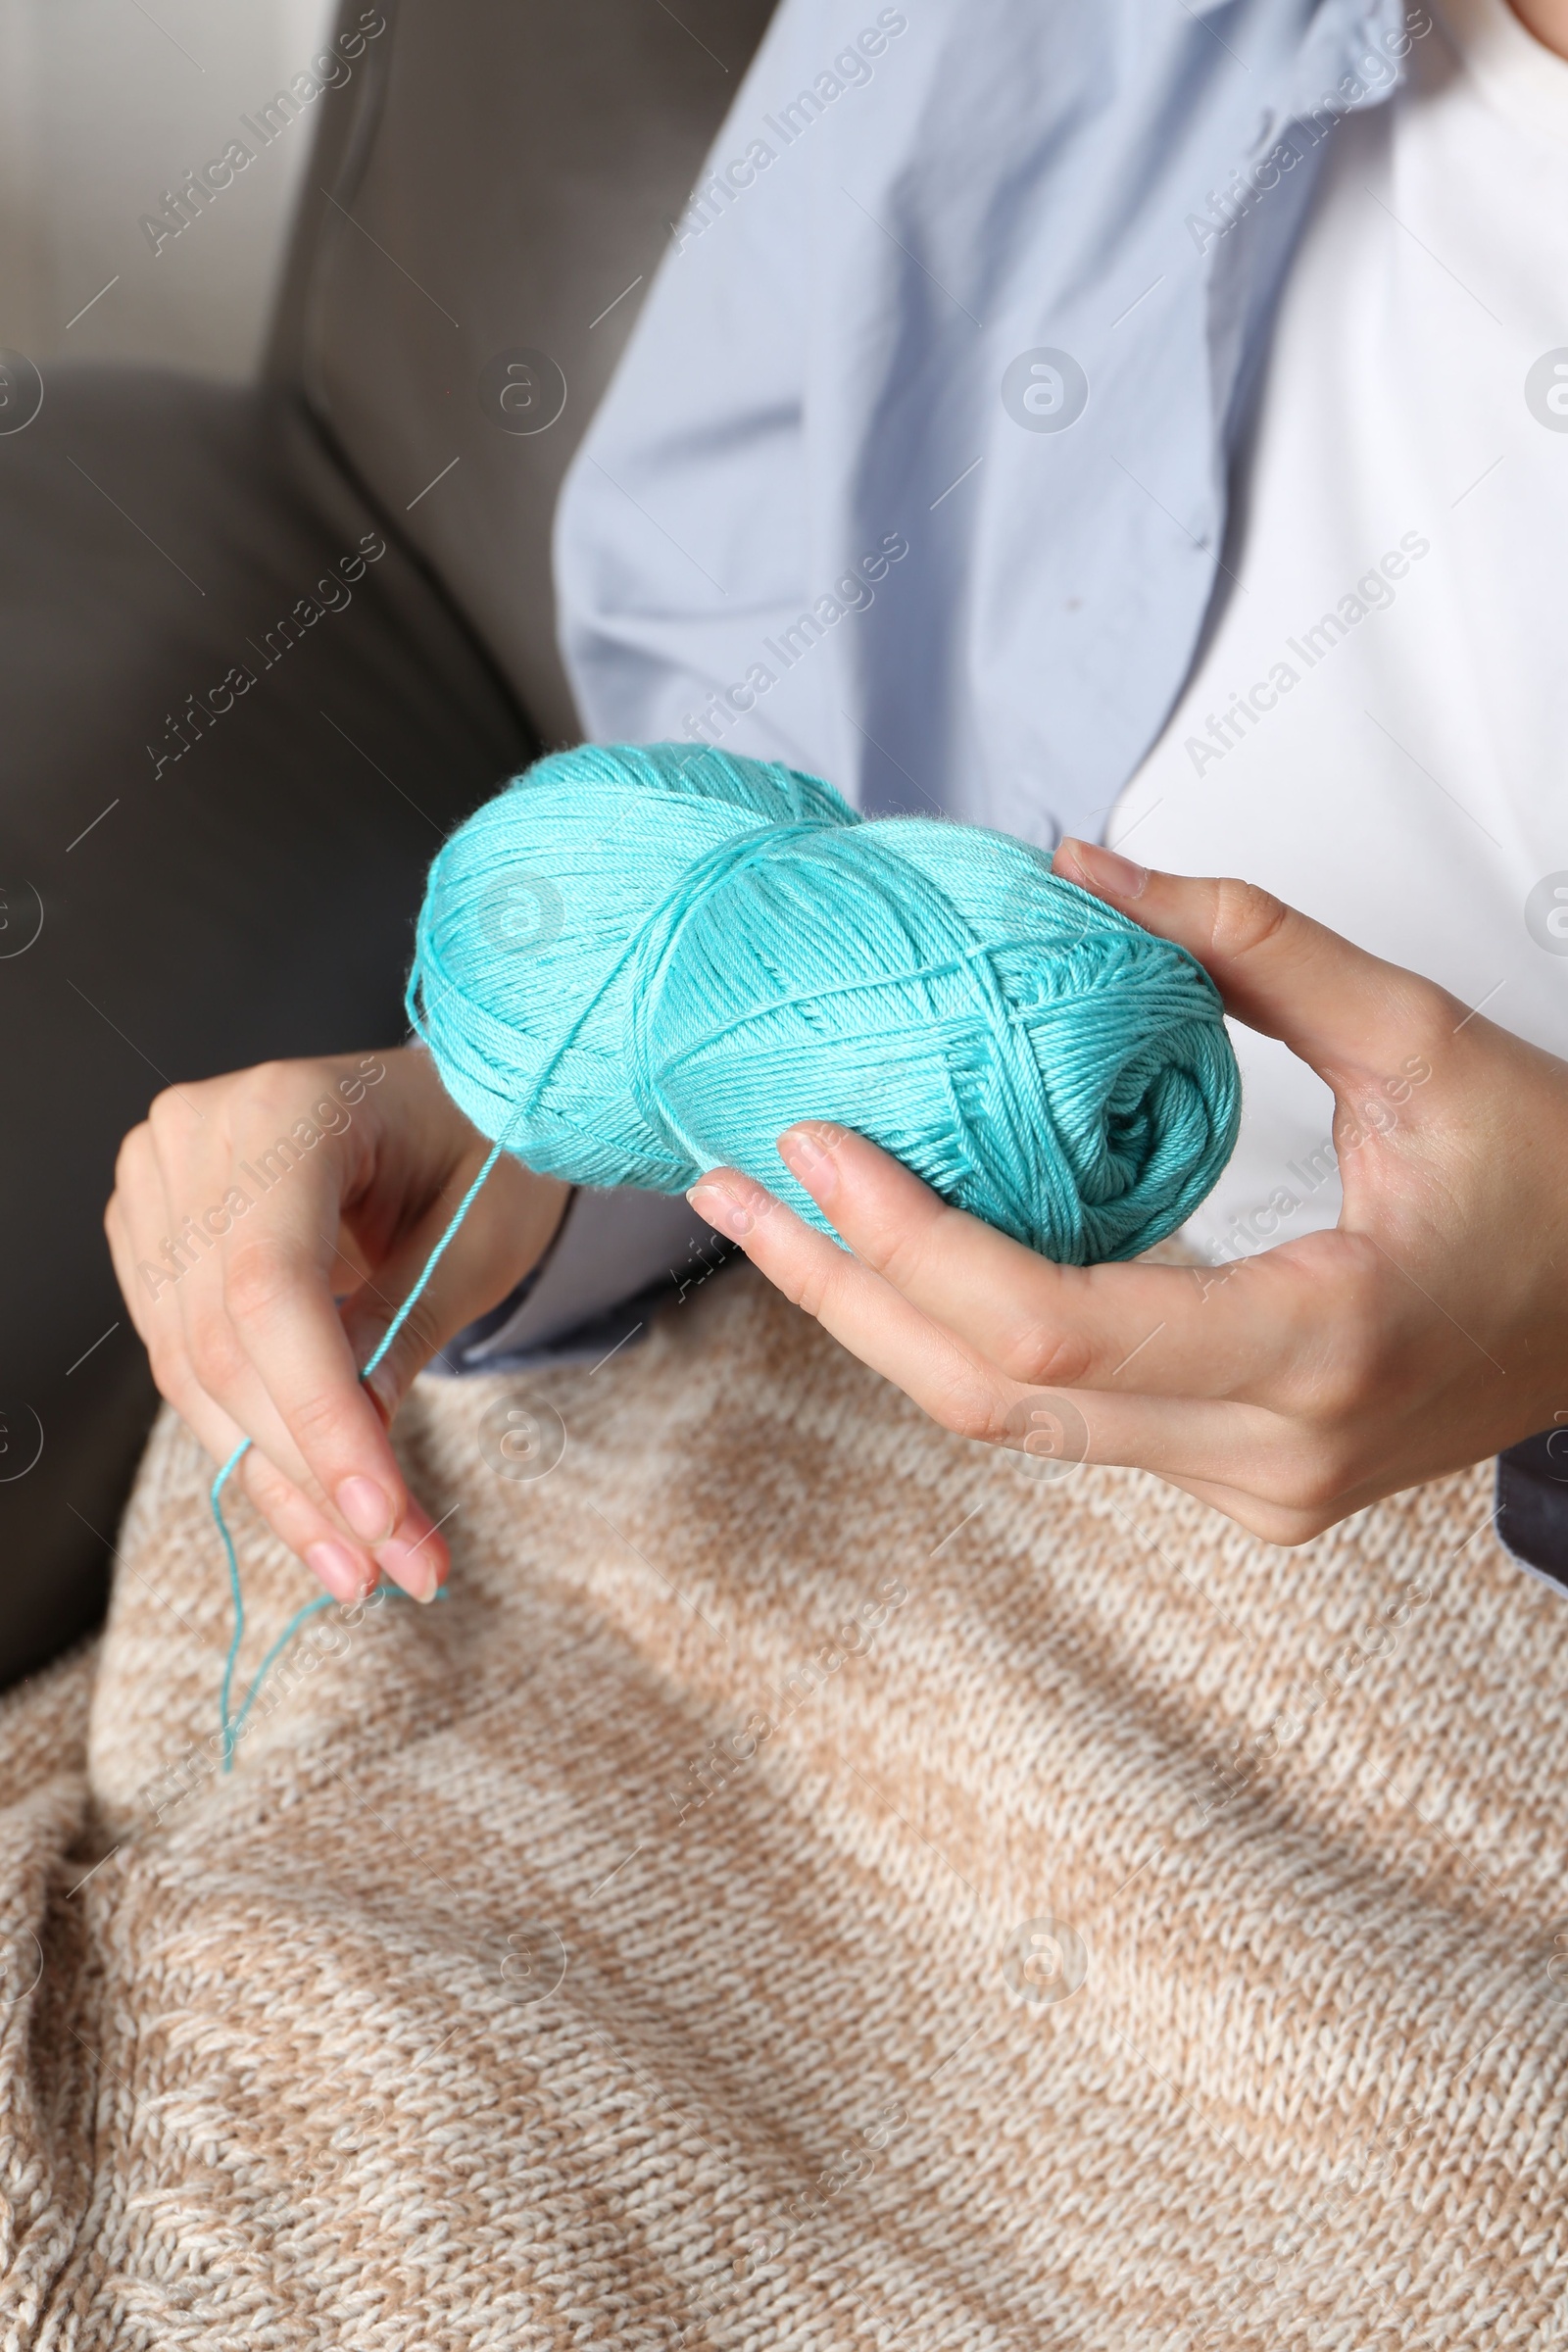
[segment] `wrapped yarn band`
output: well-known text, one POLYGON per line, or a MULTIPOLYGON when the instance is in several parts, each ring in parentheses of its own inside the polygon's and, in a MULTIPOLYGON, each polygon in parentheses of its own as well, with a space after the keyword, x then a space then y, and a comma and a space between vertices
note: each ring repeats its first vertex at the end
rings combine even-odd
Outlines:
POLYGON ((435 858, 419 919, 409 1009, 449 1092, 477 1127, 534 1168, 580 1183, 682 1191, 718 1163, 741 1167, 820 1227, 821 1215, 778 1160, 775 1137, 798 1119, 832 1120, 871 1137, 953 1202, 1062 1264, 1124 1258, 1151 1247, 1193 1213, 1235 1146, 1240 1084, 1216 991, 1195 959, 1051 872, 1043 856, 1005 835, 906 816, 863 822, 827 783, 793 769, 690 744, 577 749, 543 759, 460 828, 435 858))

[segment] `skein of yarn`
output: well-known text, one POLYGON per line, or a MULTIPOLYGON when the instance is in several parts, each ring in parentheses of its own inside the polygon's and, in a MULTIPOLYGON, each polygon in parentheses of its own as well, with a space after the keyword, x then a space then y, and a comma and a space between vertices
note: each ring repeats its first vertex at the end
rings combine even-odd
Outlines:
POLYGON ((1004 835, 907 816, 864 822, 828 783, 785 766, 674 743, 574 750, 543 758, 457 831, 434 860, 420 916, 408 1008, 449 1093, 479 1129, 534 1168, 580 1184, 682 1191, 720 1163, 742 1168, 822 1230, 831 1230, 776 1155, 775 1137, 798 1119, 833 1120, 870 1137, 950 1200, 1059 1263, 1083 1264, 1136 1255, 1185 1221, 1216 1180, 1235 1144, 1240 1079, 1213 983, 1190 956, 1052 872, 1043 855, 1004 835))
MULTIPOLYGON (((721 1162, 745 1169, 825 1232, 832 1229, 776 1155, 775 1137, 801 1118, 832 1119, 871 1137, 952 1201, 1058 1262, 1081 1264, 1135 1255, 1180 1225, 1212 1187, 1233 1149, 1240 1115, 1240 1079, 1214 986, 1194 958, 1062 879, 1022 843, 979 829, 905 817, 865 823, 827 783, 803 772, 688 744, 581 749, 542 759, 455 834, 434 861, 419 920, 408 1008, 448 1091, 494 1146, 360 1377, 368 1378, 391 1348, 503 1151, 575 1183, 682 1191, 721 1162)), ((234 1621, 219 1695, 220 1744, 226 1772, 273 1663, 329 1595, 303 1604, 269 1647, 237 1711, 231 1701, 246 1621, 239 1566, 221 1498, 252 1442, 245 1439, 214 1477, 210 1502, 228 1569, 234 1621)))

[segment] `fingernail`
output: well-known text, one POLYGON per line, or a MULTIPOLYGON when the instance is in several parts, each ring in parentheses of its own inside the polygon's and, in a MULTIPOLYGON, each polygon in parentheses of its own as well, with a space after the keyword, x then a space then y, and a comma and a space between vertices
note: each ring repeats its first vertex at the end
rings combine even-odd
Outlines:
POLYGON ((364 1379, 364 1388, 377 1409, 385 1426, 389 1429, 400 1404, 398 1375, 389 1360, 364 1379))
POLYGON ((336 1490, 335 1499, 342 1516, 354 1532, 368 1543, 374 1544, 389 1536, 396 1523, 396 1514, 389 1498, 376 1481, 356 1474, 343 1480, 336 1490))
POLYGON ((839 1178, 837 1165, 830 1149, 826 1148, 832 1131, 800 1126, 789 1130, 778 1139, 777 1148, 781 1159, 816 1202, 824 1204, 837 1188, 839 1178))
POLYGON ((741 1200, 724 1188, 714 1183, 704 1181, 688 1191, 687 1200, 696 1211, 717 1230, 737 1240, 742 1239, 753 1230, 755 1219, 751 1210, 741 1200))
POLYGON ((1055 857, 1066 856, 1090 884, 1114 898, 1134 900, 1141 896, 1149 881, 1149 870, 1108 847, 1089 844, 1069 836, 1059 846, 1055 857))
POLYGON ((425 1603, 433 1600, 441 1583, 431 1542, 427 1538, 420 1544, 411 1544, 401 1539, 392 1539, 376 1546, 375 1558, 382 1571, 413 1598, 425 1603))
POLYGON ((307 1564, 329 1592, 344 1605, 353 1605, 362 1599, 373 1580, 366 1563, 344 1545, 332 1541, 322 1540, 309 1546, 304 1556, 307 1564))

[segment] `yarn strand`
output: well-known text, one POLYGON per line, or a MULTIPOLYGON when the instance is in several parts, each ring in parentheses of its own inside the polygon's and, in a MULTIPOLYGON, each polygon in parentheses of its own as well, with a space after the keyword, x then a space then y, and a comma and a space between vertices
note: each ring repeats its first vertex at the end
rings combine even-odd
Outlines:
MULTIPOLYGON (((224 1551, 233 1608, 233 1629, 220 1689, 220 1726, 223 1772, 231 1771, 234 1750, 250 1712, 271 1667, 310 1618, 335 1603, 328 1593, 299 1607, 266 1653, 236 1715, 231 1712, 233 1677, 247 1623, 236 1549, 222 1510, 223 1488, 254 1442, 247 1438, 236 1447, 215 1476, 209 1493, 212 1511, 224 1551)), ((495 1142, 425 1264, 358 1377, 363 1385, 386 1357, 506 1148, 504 1139, 495 1142)), ((395 1597, 402 1590, 383 1578, 373 1590, 395 1597)))

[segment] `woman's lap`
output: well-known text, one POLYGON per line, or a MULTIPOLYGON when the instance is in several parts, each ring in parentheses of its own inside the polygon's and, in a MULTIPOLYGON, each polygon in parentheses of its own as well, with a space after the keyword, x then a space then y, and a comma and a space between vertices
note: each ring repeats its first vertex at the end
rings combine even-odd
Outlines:
MULTIPOLYGON (((319 1644, 275 1667, 226 1779, 214 1746, 229 1607, 197 1448, 166 1420, 136 1491, 75 1782, 96 1836, 31 1877, 49 1995, 26 2061, 57 2115, 56 2196, 24 2237, 18 2272, 111 2333, 132 2307, 153 2329, 173 2308, 159 2206, 177 2216, 182 2341, 227 2341, 236 2294, 290 2346, 348 2337, 370 2301, 431 2346, 544 2335, 588 2313, 634 2344, 694 2324, 705 2341, 1136 2344, 1311 2340, 1326 2307, 1367 2340, 1473 2339, 1489 2308, 1530 2321, 1563 2200, 1548 2118, 1561 2010, 1548 1973, 1565 1840, 1553 1766, 1565 1673, 1557 1594, 1520 1574, 1494 1540, 1483 1469, 1385 1502, 1298 1551, 1275 1550, 1140 1475, 1089 1468, 1057 1480, 938 1431, 742 1270, 719 1277, 607 1366, 417 1387, 402 1434, 411 1475, 456 1536, 450 1599, 318 1619, 319 1644), (1477 2115, 1488 2116, 1486 2209, 1473 2209, 1477 2115), (540 1444, 500 1446, 525 1413, 540 1444)), ((311 1584, 248 1515, 239 1531, 253 1665, 311 1584)))

